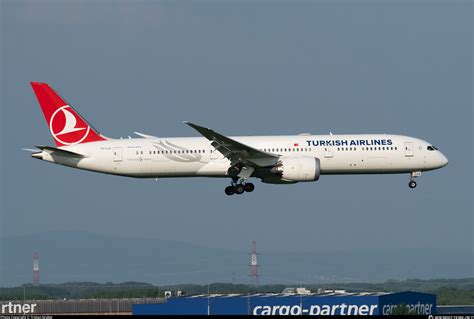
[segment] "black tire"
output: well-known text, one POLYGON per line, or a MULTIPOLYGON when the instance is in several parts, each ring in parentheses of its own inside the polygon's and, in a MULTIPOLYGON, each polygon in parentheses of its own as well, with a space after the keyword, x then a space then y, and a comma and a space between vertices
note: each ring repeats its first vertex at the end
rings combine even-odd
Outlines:
POLYGON ((235 193, 240 195, 240 194, 244 193, 244 186, 241 184, 239 184, 235 186, 235 193))
POLYGON ((229 186, 225 188, 225 191, 226 195, 230 195, 229 196, 234 194, 235 192, 235 187, 233 186, 229 186))
POLYGON ((252 183, 246 183, 244 186, 245 193, 246 192, 252 192, 255 188, 254 184, 252 183))
POLYGON ((415 181, 410 181, 409 183, 409 187, 413 189, 416 188, 417 184, 415 181))

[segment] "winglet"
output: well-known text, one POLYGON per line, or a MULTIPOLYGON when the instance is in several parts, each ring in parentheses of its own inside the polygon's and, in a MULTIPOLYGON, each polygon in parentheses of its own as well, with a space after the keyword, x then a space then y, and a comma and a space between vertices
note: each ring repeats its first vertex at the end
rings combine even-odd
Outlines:
POLYGON ((214 138, 209 138, 209 134, 211 133, 215 133, 215 131, 209 128, 204 127, 190 122, 188 121, 183 121, 183 122, 199 132, 201 134, 211 140, 214 138))

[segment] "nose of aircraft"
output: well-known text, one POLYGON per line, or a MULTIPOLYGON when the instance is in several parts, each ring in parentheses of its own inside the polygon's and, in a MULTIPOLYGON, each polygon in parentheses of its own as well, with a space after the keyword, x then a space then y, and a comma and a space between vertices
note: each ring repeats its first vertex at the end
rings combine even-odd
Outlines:
POLYGON ((447 165, 448 164, 448 160, 446 156, 440 152, 440 167, 443 167, 447 165))

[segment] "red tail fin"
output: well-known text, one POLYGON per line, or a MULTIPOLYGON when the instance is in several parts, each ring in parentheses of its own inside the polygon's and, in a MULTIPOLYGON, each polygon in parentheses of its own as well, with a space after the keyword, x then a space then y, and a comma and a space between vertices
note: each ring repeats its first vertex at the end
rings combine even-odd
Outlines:
POLYGON ((70 105, 46 83, 30 82, 41 107, 46 120, 57 146, 65 146, 96 141, 100 141, 107 139, 102 136, 84 119, 77 113, 71 105, 70 105))

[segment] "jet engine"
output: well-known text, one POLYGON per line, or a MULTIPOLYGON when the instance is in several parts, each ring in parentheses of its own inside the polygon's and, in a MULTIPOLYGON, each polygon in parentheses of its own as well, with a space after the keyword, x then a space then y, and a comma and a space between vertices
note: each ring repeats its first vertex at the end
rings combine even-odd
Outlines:
MULTIPOLYGON (((313 157, 280 157, 278 164, 274 166, 270 171, 283 182, 304 182, 317 181, 320 176, 320 159, 313 157)), ((269 183, 271 179, 267 179, 269 183)))

